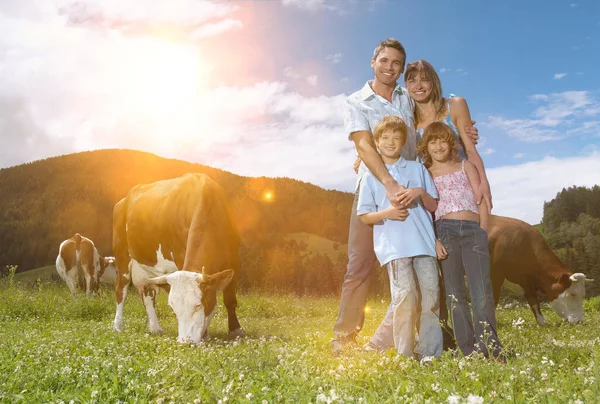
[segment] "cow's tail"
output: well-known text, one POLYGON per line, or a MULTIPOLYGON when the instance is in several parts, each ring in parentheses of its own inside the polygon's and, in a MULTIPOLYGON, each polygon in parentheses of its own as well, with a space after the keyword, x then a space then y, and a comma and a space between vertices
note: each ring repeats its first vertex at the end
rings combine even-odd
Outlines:
POLYGON ((80 234, 76 233, 73 238, 75 242, 75 252, 77 272, 78 285, 81 291, 86 291, 86 287, 85 276, 82 266, 81 261, 81 245, 82 237, 80 234))

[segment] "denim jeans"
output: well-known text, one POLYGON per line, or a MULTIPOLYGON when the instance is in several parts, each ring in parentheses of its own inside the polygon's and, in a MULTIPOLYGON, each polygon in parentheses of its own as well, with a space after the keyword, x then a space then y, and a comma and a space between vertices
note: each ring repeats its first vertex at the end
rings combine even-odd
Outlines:
POLYGON ((364 313, 373 267, 377 259, 374 252, 373 235, 373 230, 371 226, 364 224, 357 213, 358 190, 353 202, 350 220, 348 247, 348 255, 349 259, 342 289, 339 314, 334 329, 334 333, 339 336, 346 336, 360 331, 364 323, 364 313))
POLYGON ((458 346, 464 355, 468 355, 476 350, 489 357, 488 347, 492 349, 491 355, 495 357, 500 356, 502 347, 497 334, 494 299, 490 273, 490 260, 488 246, 487 232, 479 227, 479 222, 464 220, 440 219, 435 222, 436 234, 438 238, 447 250, 448 258, 441 263, 445 287, 447 305, 450 312, 456 341, 458 346), (472 308, 472 315, 467 302, 465 284, 463 273, 463 266, 466 275, 472 308))
POLYGON ((395 259, 386 265, 389 275, 392 300, 393 320, 393 338, 397 353, 411 358, 415 353, 418 357, 433 356, 437 357, 442 354, 443 346, 442 333, 439 321, 439 289, 437 265, 435 257, 424 256, 395 259), (415 347, 415 334, 418 330, 419 340, 415 347))

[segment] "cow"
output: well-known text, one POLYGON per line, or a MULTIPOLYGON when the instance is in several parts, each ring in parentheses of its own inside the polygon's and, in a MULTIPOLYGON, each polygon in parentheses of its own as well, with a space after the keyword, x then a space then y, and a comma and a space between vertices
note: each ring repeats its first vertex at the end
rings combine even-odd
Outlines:
POLYGON ((536 321, 541 325, 545 325, 546 321, 541 312, 540 304, 537 297, 537 291, 542 293, 559 316, 569 323, 583 322, 583 311, 582 307, 585 296, 585 283, 593 280, 587 279, 584 273, 573 273, 567 268, 562 263, 546 243, 541 233, 532 226, 520 220, 513 218, 491 215, 489 219, 488 232, 491 275, 495 301, 496 305, 499 299, 501 286, 505 280, 519 286, 534 314, 536 321))
POLYGON ((102 283, 110 285, 114 285, 116 281, 117 275, 117 269, 115 263, 115 257, 100 257, 101 261, 101 265, 100 269, 99 278, 100 283, 102 283))
POLYGON ((99 287, 99 281, 100 277, 108 265, 110 261, 100 256, 92 240, 76 233, 73 237, 64 241, 60 244, 59 251, 56 261, 56 269, 61 278, 66 282, 72 294, 76 294, 78 287, 88 295, 97 294, 99 287))
POLYGON ((124 331, 123 309, 130 281, 136 287, 142 298, 146 310, 149 333, 163 333, 156 314, 155 299, 161 288, 168 292, 168 303, 177 316, 178 324, 178 342, 184 343, 199 344, 207 337, 207 330, 216 308, 216 293, 222 289, 224 304, 227 310, 230 336, 242 336, 243 332, 236 316, 237 299, 235 294, 240 238, 229 208, 224 189, 205 174, 191 173, 178 178, 133 187, 127 195, 115 205, 113 213, 113 247, 118 273, 115 286, 117 307, 113 326, 116 331, 124 331))

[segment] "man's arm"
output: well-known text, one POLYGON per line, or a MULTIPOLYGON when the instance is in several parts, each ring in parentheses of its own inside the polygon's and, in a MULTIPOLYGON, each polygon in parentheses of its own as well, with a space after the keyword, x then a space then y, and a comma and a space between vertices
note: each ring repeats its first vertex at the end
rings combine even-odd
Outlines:
POLYGON ((351 137, 355 144, 356 149, 360 158, 365 164, 370 171, 384 186, 386 190, 386 195, 394 207, 401 208, 403 207, 398 204, 398 193, 405 189, 397 183, 389 173, 379 154, 376 150, 372 135, 370 131, 363 130, 351 133, 351 137))

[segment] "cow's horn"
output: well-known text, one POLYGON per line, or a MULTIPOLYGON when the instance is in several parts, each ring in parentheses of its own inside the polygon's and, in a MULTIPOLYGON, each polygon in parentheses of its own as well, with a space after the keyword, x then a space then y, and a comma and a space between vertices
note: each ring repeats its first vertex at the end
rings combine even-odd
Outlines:
POLYGON ((586 282, 590 282, 594 281, 594 279, 590 279, 586 278, 585 281, 586 282))
POLYGON ((571 281, 575 282, 581 280, 585 280, 586 278, 585 274, 581 273, 574 273, 569 277, 571 281))
POLYGON ((164 275, 158 277, 146 279, 145 283, 150 284, 159 285, 163 285, 168 283, 167 276, 168 275, 164 275))

